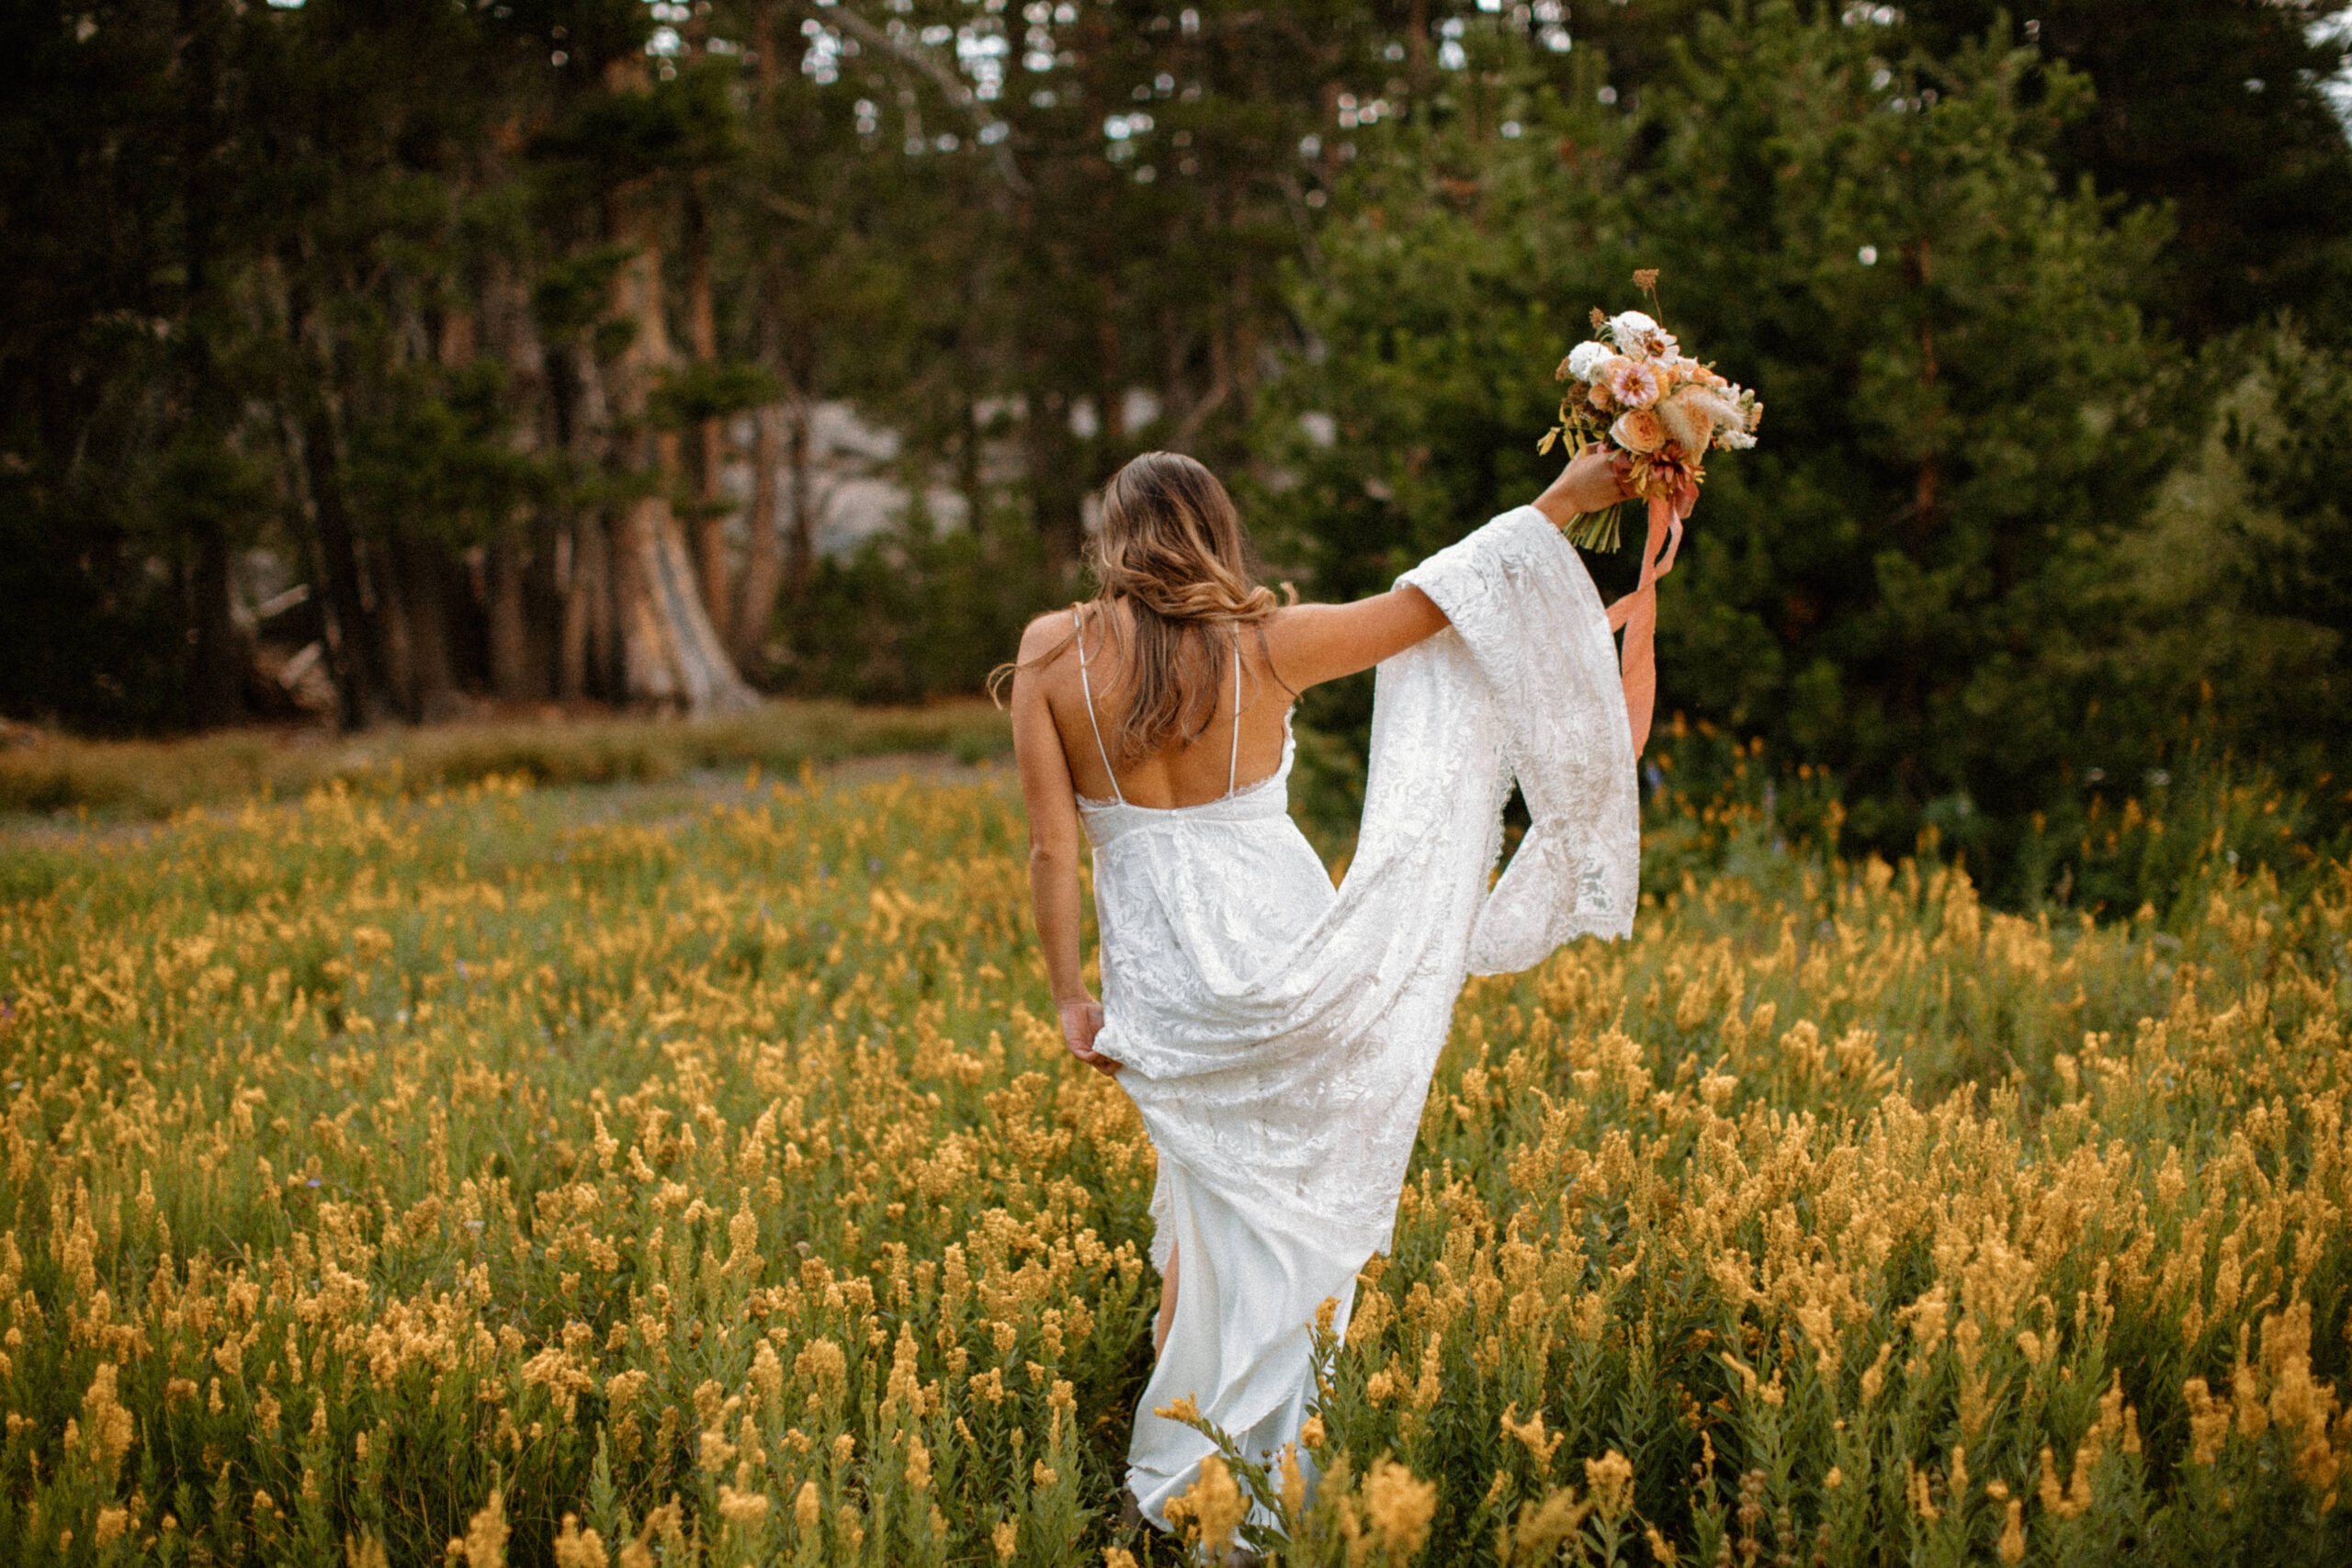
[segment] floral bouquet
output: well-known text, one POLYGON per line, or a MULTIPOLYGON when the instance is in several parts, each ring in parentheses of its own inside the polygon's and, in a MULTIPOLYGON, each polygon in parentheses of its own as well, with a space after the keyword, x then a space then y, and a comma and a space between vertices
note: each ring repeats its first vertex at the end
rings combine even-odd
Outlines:
MULTIPOLYGON (((1559 408, 1559 422, 1538 444, 1542 453, 1564 439, 1571 450, 1597 441, 1620 455, 1627 488, 1646 500, 1664 500, 1703 480, 1702 457, 1712 446, 1735 450, 1753 447, 1763 408, 1753 391, 1735 385, 1708 367, 1681 355, 1678 340, 1649 315, 1632 310, 1609 318, 1597 309, 1590 313, 1595 338, 1578 344, 1558 367, 1555 378, 1574 383, 1559 408)), ((1576 518, 1566 532, 1570 542, 1585 548, 1611 552, 1619 547, 1618 506, 1576 518)), ((1634 280, 1657 309, 1656 269, 1635 271, 1634 280)))

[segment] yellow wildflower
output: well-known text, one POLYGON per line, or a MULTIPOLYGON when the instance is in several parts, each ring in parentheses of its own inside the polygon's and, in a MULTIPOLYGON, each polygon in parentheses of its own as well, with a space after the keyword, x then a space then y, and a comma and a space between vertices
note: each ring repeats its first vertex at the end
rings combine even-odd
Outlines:
POLYGON ((473 1516, 462 1542, 463 1551, 469 1568, 504 1568, 509 1530, 501 1491, 493 1489, 485 1506, 473 1516))
POLYGON ((1585 1461, 1587 1483, 1595 1508, 1604 1519, 1613 1521, 1623 1517, 1631 1507, 1634 1474, 1630 1461, 1611 1448, 1601 1458, 1585 1461))
POLYGON ((1419 1479, 1407 1467, 1385 1458, 1374 1461, 1366 1474, 1363 1490, 1364 1507, 1373 1527, 1393 1561, 1402 1561, 1418 1552, 1425 1542, 1437 1504, 1436 1483, 1419 1479))
POLYGON ((1249 1510, 1240 1490, 1221 1456, 1211 1454, 1202 1461, 1199 1476, 1191 1487, 1165 1506, 1164 1512, 1170 1525, 1193 1537, 1204 1551, 1213 1557, 1222 1553, 1249 1510))
POLYGON ((558 1568, 607 1568, 607 1555, 600 1535, 594 1529, 583 1529, 576 1514, 565 1514, 561 1529, 554 1543, 554 1552, 558 1568))

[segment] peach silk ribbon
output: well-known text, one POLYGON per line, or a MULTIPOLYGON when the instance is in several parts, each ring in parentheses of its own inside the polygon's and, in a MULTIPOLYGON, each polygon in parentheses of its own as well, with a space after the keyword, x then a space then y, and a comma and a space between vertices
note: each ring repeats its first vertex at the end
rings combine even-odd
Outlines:
POLYGON ((1650 729, 1657 690, 1655 653, 1657 581, 1671 570, 1682 534, 1682 521, 1669 500, 1654 498, 1647 502, 1647 528, 1641 575, 1635 591, 1610 605, 1606 613, 1611 631, 1622 630, 1621 675, 1635 759, 1642 753, 1650 729))

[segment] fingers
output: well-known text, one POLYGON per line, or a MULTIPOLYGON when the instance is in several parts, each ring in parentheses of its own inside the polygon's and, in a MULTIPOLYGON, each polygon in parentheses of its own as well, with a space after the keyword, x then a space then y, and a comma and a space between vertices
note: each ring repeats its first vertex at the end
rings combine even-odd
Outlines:
POLYGON ((1069 1046, 1071 1054, 1082 1063, 1107 1077, 1114 1077, 1123 1068, 1123 1064, 1102 1054, 1072 1043, 1069 1046))

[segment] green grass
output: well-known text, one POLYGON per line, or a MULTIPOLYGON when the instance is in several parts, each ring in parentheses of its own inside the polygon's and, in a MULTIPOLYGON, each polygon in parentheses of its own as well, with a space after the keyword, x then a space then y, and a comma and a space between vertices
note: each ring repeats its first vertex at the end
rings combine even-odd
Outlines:
POLYGON ((496 776, 555 784, 657 782, 704 770, 742 771, 755 765, 770 775, 789 776, 803 765, 892 753, 935 753, 968 762, 1009 753, 1012 732, 1003 713, 973 699, 917 708, 864 708, 835 701, 772 702, 748 713, 696 721, 617 715, 395 728, 335 739, 315 731, 232 730, 172 740, 102 741, 54 736, 0 750, 0 814, 86 810, 114 818, 161 818, 192 807, 233 804, 259 795, 288 799, 334 781, 371 796, 456 786, 496 776))

